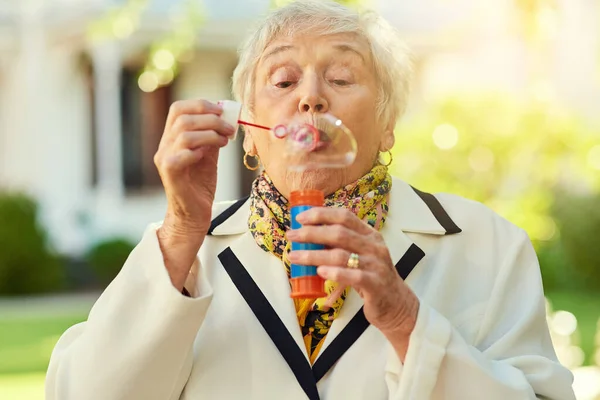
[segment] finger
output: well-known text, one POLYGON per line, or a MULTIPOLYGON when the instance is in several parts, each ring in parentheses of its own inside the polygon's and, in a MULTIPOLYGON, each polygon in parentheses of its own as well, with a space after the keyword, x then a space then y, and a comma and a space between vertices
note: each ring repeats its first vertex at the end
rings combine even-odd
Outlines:
POLYGON ((228 139, 215 131, 210 130, 206 131, 188 131, 184 132, 177 137, 176 146, 181 149, 196 149, 203 146, 209 146, 211 145, 221 147, 228 143, 228 139))
POLYGON ((326 266, 319 266, 317 270, 318 275, 327 280, 333 281, 343 286, 351 286, 357 290, 372 291, 376 288, 377 277, 374 272, 361 269, 353 269, 344 267, 326 266))
POLYGON ((173 154, 166 157, 161 161, 157 163, 157 169, 174 172, 180 171, 189 166, 194 164, 204 158, 207 152, 216 147, 217 146, 205 146, 195 149, 183 149, 173 154))
POLYGON ((351 211, 345 208, 323 207, 314 207, 297 215, 297 221, 304 225, 333 225, 335 224, 342 225, 360 234, 366 235, 373 231, 372 227, 360 219, 351 211))
POLYGON ((300 243, 308 243, 321 244, 328 247, 344 249, 350 252, 357 253, 362 253, 369 248, 368 243, 365 242, 365 236, 358 234, 353 230, 341 225, 318 226, 306 225, 298 229, 290 230, 286 233, 288 240, 300 243))
POLYGON ((213 130, 222 135, 227 136, 232 136, 235 132, 235 128, 215 114, 203 114, 199 115, 189 114, 182 114, 174 122, 172 131, 174 135, 179 135, 184 132, 213 130))
POLYGON ((189 114, 212 114, 221 115, 223 110, 220 105, 201 99, 194 99, 192 100, 182 100, 172 103, 168 114, 167 125, 171 126, 180 115, 189 114))
POLYGON ((300 265, 313 265, 318 266, 325 265, 346 266, 351 253, 343 249, 335 248, 337 249, 321 250, 301 250, 291 251, 289 254, 289 259, 292 263, 300 265))
POLYGON ((189 166, 202 159, 205 153, 205 148, 200 148, 194 150, 188 149, 184 149, 179 151, 164 158, 160 161, 157 164, 158 169, 161 170, 172 172, 180 171, 189 166))
POLYGON ((347 286, 343 285, 339 285, 327 298, 323 306, 326 307, 325 311, 328 311, 335 303, 341 296, 345 290, 347 286))

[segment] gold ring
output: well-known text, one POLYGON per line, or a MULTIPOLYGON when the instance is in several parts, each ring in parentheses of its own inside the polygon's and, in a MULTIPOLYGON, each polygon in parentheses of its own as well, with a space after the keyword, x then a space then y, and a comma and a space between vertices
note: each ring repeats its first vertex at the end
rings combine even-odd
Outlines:
POLYGON ((347 263, 347 267, 350 268, 357 269, 359 266, 359 255, 355 253, 351 253, 347 263))

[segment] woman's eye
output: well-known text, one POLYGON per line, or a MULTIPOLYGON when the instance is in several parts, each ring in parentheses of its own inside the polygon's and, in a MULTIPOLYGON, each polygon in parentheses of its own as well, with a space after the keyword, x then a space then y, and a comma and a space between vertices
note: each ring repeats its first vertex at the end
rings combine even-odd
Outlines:
POLYGON ((275 84, 275 86, 279 88, 284 89, 289 87, 294 83, 291 81, 282 81, 275 84))
POLYGON ((331 81, 334 85, 339 86, 345 86, 349 85, 349 82, 345 80, 337 79, 335 79, 331 81))

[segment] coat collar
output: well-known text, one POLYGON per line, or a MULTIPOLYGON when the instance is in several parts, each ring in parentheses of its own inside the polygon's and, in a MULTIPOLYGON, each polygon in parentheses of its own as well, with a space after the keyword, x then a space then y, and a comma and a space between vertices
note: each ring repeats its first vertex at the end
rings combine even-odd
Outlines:
MULTIPOLYGON (((434 195, 426 193, 414 188, 405 182, 397 178, 393 178, 389 207, 394 216, 393 227, 409 233, 417 233, 437 235, 443 235, 460 233, 461 229, 455 223, 434 195)), ((249 229, 247 223, 250 210, 250 201, 248 196, 237 201, 218 204, 212 212, 216 216, 211 224, 209 235, 232 235, 244 233, 249 229)))

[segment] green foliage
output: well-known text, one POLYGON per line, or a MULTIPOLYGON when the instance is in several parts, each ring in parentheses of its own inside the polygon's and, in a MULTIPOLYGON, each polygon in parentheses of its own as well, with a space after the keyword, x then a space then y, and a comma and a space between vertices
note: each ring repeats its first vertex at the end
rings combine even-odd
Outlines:
POLYGON ((481 96, 454 97, 436 104, 402 124, 396 135, 392 172, 424 190, 450 192, 482 202, 527 231, 534 241, 550 240, 557 234, 556 225, 551 214, 555 193, 561 193, 573 186, 592 192, 600 190, 600 174, 585 163, 589 150, 600 141, 599 135, 588 131, 578 119, 548 105, 534 102, 521 102, 497 95, 481 96))
POLYGON ((100 283, 105 286, 109 284, 117 275, 135 246, 131 242, 126 239, 120 238, 116 238, 97 243, 87 252, 86 260, 94 271, 100 283))
POLYGON ((583 286, 565 251, 562 241, 558 239, 554 240, 543 242, 538 245, 537 253, 541 269, 542 277, 545 290, 548 291, 571 289, 576 289, 583 286))
POLYGON ((0 295, 13 295, 37 293, 55 291, 63 288, 65 280, 64 272, 57 256, 50 250, 46 233, 39 223, 38 218, 38 207, 35 201, 23 194, 4 193, 0 192, 0 295))
MULTIPOLYGON (((194 0, 183 0, 173 7, 178 9, 171 19, 169 32, 151 42, 144 68, 140 72, 140 88, 150 93, 160 87, 170 85, 180 72, 181 64, 190 60, 194 51, 198 35, 198 29, 202 27, 205 20, 205 12, 200 1, 194 0)), ((122 5, 113 8, 106 14, 89 23, 87 35, 91 41, 98 42, 127 39, 140 29, 141 23, 144 13, 148 8, 148 0, 126 0, 122 5)))
POLYGON ((88 25, 87 34, 88 38, 95 41, 122 39, 131 35, 134 31, 138 29, 141 17, 148 4, 148 0, 127 0, 123 5, 111 8, 108 13, 93 21, 88 25))
POLYGON ((561 235, 560 240, 564 248, 567 257, 574 273, 573 279, 585 288, 600 290, 600 195, 594 196, 566 196, 559 199, 554 208, 561 235))

